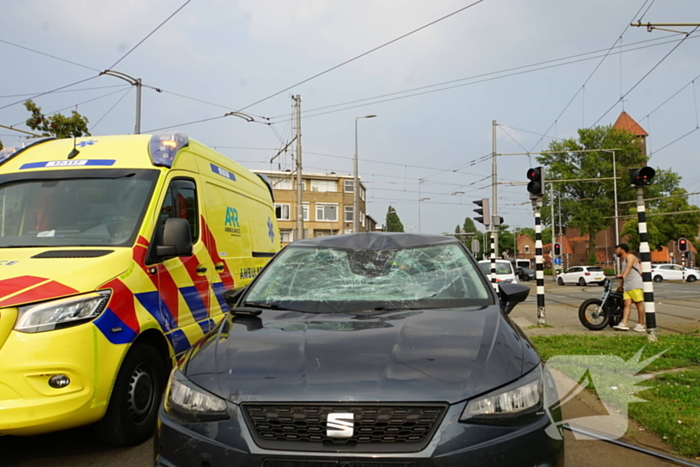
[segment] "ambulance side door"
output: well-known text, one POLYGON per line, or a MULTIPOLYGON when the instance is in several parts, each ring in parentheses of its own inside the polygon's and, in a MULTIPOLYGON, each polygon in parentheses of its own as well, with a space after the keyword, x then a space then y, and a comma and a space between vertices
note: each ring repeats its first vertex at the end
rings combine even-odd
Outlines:
POLYGON ((214 266, 207 251, 201 224, 201 214, 203 209, 199 187, 195 179, 190 176, 173 176, 170 181, 158 215, 156 239, 158 239, 166 220, 170 218, 179 218, 186 219, 190 225, 193 247, 192 256, 168 258, 157 264, 158 286, 161 298, 160 302, 161 312, 171 324, 172 332, 168 336, 177 354, 196 342, 213 327, 213 322, 210 318, 211 303, 209 289, 209 276, 214 270, 214 266))

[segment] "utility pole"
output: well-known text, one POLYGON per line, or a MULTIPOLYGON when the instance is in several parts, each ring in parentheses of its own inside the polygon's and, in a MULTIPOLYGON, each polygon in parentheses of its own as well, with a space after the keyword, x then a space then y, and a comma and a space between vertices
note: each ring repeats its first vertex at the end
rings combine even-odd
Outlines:
POLYGON ((139 78, 134 78, 130 76, 123 73, 112 70, 106 70, 102 72, 101 71, 100 75, 107 75, 115 77, 121 79, 134 86, 136 86, 137 91, 136 102, 135 134, 140 134, 141 128, 141 100, 142 80, 139 78))
POLYGON ((491 213, 493 220, 490 222, 492 230, 493 244, 492 249, 494 257, 498 257, 499 252, 498 237, 498 228, 500 224, 497 207, 498 205, 497 174, 497 123, 495 119, 492 122, 492 204, 491 202, 492 209, 491 213))
POLYGON ((556 281, 556 266, 554 262, 554 244, 556 235, 555 234, 555 224, 554 201, 554 196, 553 185, 554 184, 550 183, 550 197, 551 219, 551 239, 552 237, 550 255, 552 266, 552 281, 556 281))
POLYGON ((297 231, 296 240, 304 239, 303 201, 302 155, 301 140, 301 96, 299 95, 293 96, 295 109, 296 129, 296 149, 297 195, 297 207, 296 230, 297 231))

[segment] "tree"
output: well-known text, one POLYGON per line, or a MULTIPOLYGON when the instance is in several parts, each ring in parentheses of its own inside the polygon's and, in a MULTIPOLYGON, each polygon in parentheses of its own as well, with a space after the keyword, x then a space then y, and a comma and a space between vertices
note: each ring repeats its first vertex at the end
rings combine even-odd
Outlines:
MULTIPOLYGON (((699 207, 689 204, 685 189, 677 188, 670 191, 661 193, 669 197, 648 202, 649 206, 647 213, 647 225, 648 239, 650 250, 660 250, 672 240, 676 240, 683 237, 692 240, 696 238, 700 221, 700 213, 684 211, 698 211, 699 207), (653 215, 663 213, 677 213, 672 215, 653 215)), ((638 223, 635 206, 629 208, 629 214, 633 216, 625 225, 622 234, 628 236, 627 242, 631 248, 638 251, 639 246, 638 223)))
POLYGON ((391 232, 404 232, 404 227, 395 209, 389 205, 388 210, 386 217, 386 231, 391 232))
MULTIPOLYGON (((588 129, 578 129, 578 140, 570 139, 550 143, 548 150, 557 153, 543 154, 537 157, 538 162, 545 166, 545 179, 550 180, 585 179, 599 179, 592 181, 574 181, 554 184, 556 195, 554 200, 549 200, 549 192, 546 197, 548 204, 555 200, 557 211, 561 201, 561 215, 563 227, 575 228, 590 236, 588 256, 595 252, 595 235, 613 223, 614 203, 613 180, 599 180, 613 177, 612 153, 608 151, 580 152, 582 150, 599 150, 615 148, 618 197, 618 201, 634 200, 634 190, 628 182, 628 167, 644 167, 648 163, 636 136, 627 131, 613 128, 609 126, 601 126, 588 129)), ((656 178, 663 178, 662 183, 673 185, 673 178, 668 170, 656 178)), ((542 209, 543 220, 551 227, 552 221, 549 209, 542 209)), ((660 190, 660 185, 648 191, 647 196, 652 192, 660 190)))
POLYGON ((25 108, 32 114, 26 121, 26 125, 30 128, 36 131, 41 132, 42 136, 54 136, 57 138, 68 138, 84 136, 91 136, 88 127, 88 119, 74 110, 69 117, 58 113, 48 116, 44 115, 41 110, 31 99, 24 103, 25 108))

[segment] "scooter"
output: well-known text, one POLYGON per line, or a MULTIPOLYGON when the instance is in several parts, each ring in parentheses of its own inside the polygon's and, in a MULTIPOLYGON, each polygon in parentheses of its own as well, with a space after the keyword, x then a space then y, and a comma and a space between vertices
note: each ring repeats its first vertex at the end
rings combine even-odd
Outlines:
POLYGON ((588 299, 581 304, 578 311, 579 319, 584 326, 591 330, 598 331, 603 329, 608 325, 612 327, 616 325, 621 321, 623 312, 623 293, 617 289, 613 290, 612 284, 613 280, 609 279, 605 279, 604 284, 604 291, 600 298, 588 299))

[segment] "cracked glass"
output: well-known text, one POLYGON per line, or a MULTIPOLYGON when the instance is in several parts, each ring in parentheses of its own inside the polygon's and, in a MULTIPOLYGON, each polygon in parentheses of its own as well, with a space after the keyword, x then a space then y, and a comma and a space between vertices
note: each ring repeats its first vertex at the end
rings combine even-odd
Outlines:
POLYGON ((246 303, 273 305, 289 309, 320 312, 371 311, 487 305, 493 303, 488 286, 474 262, 459 245, 449 244, 389 250, 289 247, 276 257, 251 287, 246 297, 246 303))

